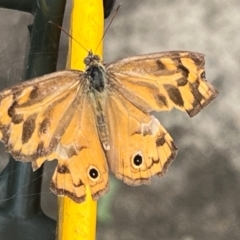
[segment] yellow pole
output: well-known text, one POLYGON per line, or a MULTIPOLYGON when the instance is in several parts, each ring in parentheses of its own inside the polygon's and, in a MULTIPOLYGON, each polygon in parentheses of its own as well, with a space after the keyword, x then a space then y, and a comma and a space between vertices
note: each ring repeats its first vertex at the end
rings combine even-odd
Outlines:
MULTIPOLYGON (((73 38, 70 42, 68 64, 68 68, 75 69, 84 70, 85 66, 83 62, 88 53, 73 39, 75 39, 82 44, 85 48, 102 57, 102 42, 100 43, 103 33, 104 26, 103 17, 103 4, 102 0, 73 0, 72 2, 73 6, 70 27, 70 33, 73 38), (99 43, 101 45, 96 49, 99 43)), ((89 189, 87 187, 87 196, 86 201, 80 204, 74 202, 67 197, 58 197, 58 217, 57 240, 95 240, 96 230, 97 202, 92 200, 89 189)))

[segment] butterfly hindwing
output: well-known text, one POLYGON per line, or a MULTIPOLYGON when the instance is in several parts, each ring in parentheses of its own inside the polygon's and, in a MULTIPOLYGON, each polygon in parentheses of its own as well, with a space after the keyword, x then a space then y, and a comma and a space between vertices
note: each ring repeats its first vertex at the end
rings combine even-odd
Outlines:
POLYGON ((152 176, 156 175, 160 176, 164 174, 168 166, 172 161, 175 158, 177 150, 170 136, 155 117, 145 114, 140 111, 133 105, 129 102, 125 101, 118 93, 113 93, 108 96, 106 103, 106 113, 110 136, 110 150, 106 152, 108 161, 110 168, 117 178, 122 180, 129 185, 137 185, 149 183, 152 176))
POLYGON ((86 95, 81 101, 76 109, 74 114, 67 128, 60 141, 56 151, 58 155, 58 165, 53 176, 51 188, 55 194, 62 195, 66 195, 77 202, 81 202, 85 200, 86 192, 86 186, 90 187, 90 192, 93 199, 97 200, 102 195, 108 191, 108 168, 104 153, 99 139, 96 127, 94 111, 90 101, 86 95))

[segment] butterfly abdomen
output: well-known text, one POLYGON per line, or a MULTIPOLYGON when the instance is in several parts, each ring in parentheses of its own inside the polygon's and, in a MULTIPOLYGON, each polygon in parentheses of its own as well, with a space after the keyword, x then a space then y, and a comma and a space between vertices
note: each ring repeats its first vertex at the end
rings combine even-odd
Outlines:
POLYGON ((96 117, 97 119, 97 127, 100 140, 101 141, 103 146, 105 150, 109 150, 110 149, 109 140, 109 133, 106 123, 106 118, 104 114, 102 113, 104 112, 98 112, 96 117))
POLYGON ((110 149, 109 140, 109 133, 108 128, 106 122, 106 118, 104 110, 105 103, 105 99, 104 94, 98 93, 95 92, 93 100, 94 109, 96 118, 96 125, 99 137, 100 140, 105 150, 109 150, 110 149))

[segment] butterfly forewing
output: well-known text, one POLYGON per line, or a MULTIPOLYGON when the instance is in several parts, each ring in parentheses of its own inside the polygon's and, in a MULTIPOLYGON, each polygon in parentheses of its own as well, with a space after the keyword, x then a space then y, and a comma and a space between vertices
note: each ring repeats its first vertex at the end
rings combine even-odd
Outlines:
POLYGON ((0 125, 1 139, 4 143, 8 151, 17 159, 25 161, 35 161, 40 157, 46 157, 50 154, 56 146, 64 130, 58 128, 59 124, 63 124, 66 120, 66 115, 70 116, 74 113, 73 104, 80 87, 79 82, 79 75, 72 71, 65 71, 51 74, 21 84, 5 90, 0 93, 0 125))
POLYGON ((216 97, 218 93, 206 80, 205 77, 204 65, 205 63, 203 54, 190 52, 166 52, 162 53, 150 54, 124 59, 116 62, 107 66, 107 73, 109 77, 109 85, 119 90, 123 96, 146 112, 170 110, 174 107, 180 110, 185 111, 191 116, 196 115, 199 111, 216 97), (129 90, 134 88, 134 91, 129 90))

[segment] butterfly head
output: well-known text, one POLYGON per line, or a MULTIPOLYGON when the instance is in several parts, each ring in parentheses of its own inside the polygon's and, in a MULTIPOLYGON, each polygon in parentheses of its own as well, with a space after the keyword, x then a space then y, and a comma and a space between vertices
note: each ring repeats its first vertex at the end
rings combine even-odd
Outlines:
POLYGON ((101 60, 99 56, 92 53, 94 52, 90 51, 89 51, 88 55, 84 60, 84 64, 85 64, 87 68, 91 66, 99 66, 97 65, 101 64, 101 60))

